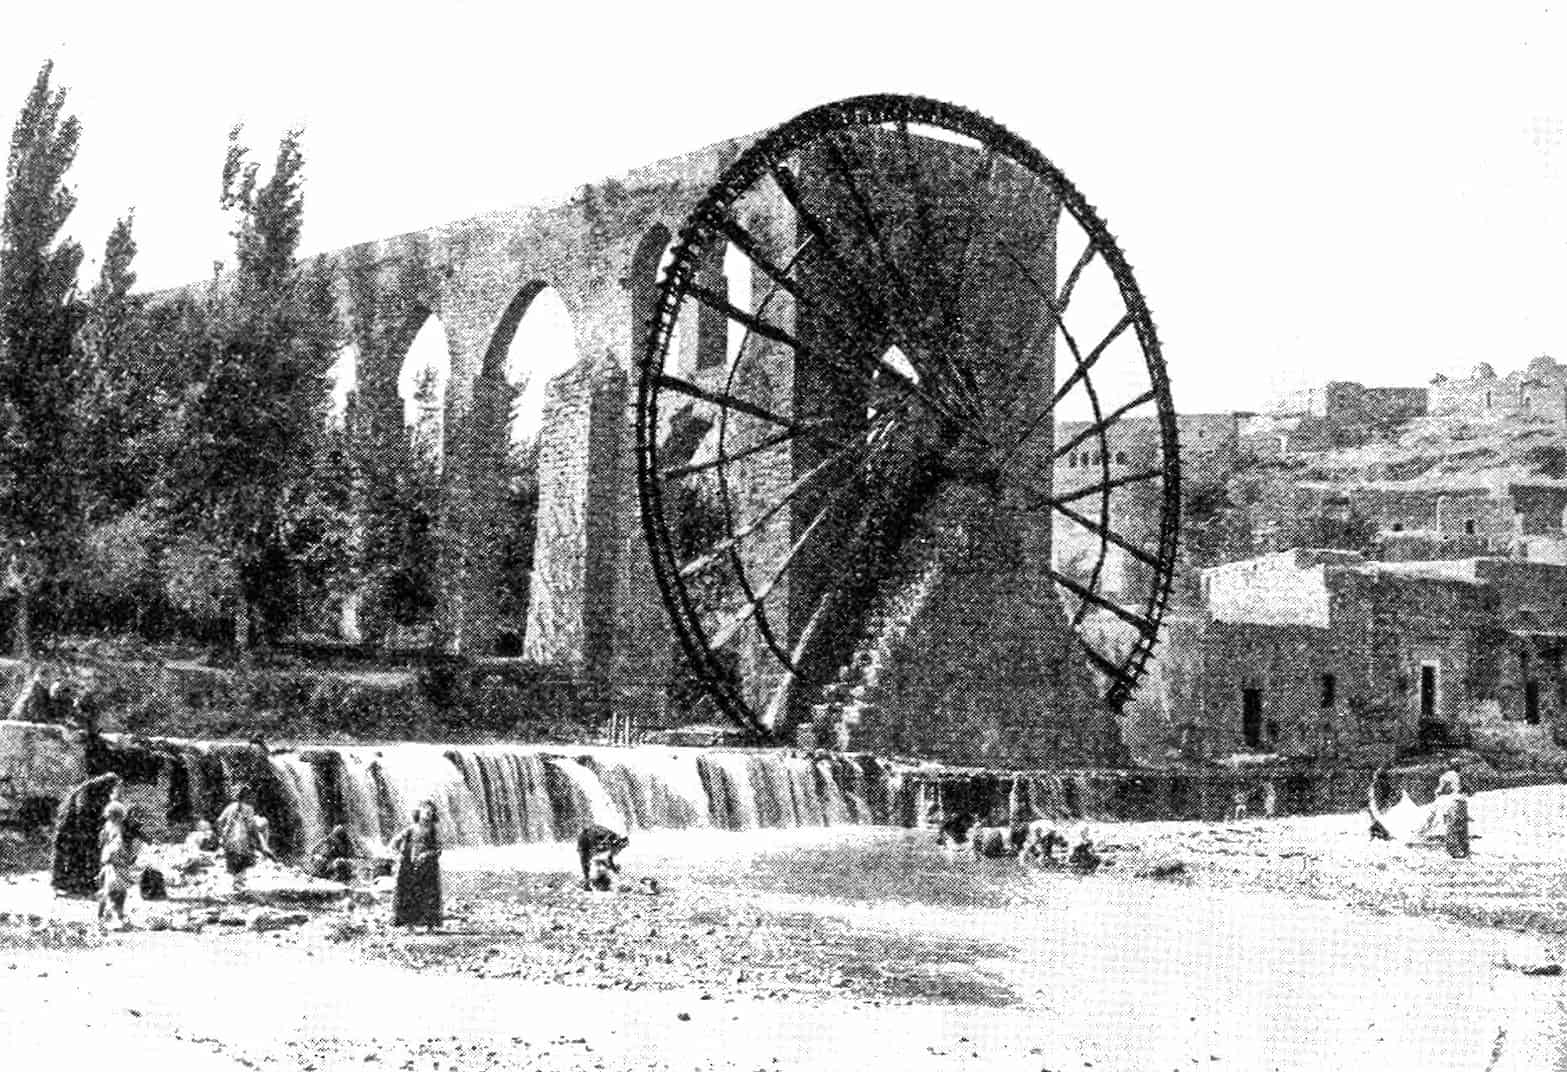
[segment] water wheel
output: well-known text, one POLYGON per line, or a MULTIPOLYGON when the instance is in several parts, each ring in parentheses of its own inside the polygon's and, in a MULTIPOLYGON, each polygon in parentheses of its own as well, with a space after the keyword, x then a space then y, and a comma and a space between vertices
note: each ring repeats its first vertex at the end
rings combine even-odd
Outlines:
POLYGON ((655 576, 688 664, 721 711, 764 740, 871 705, 890 688, 905 709, 975 694, 991 672, 1027 676, 1065 645, 1078 669, 1035 673, 1017 718, 1055 709, 1050 690, 1090 691, 1094 703, 1119 709, 1139 681, 1158 633, 1171 582, 1178 514, 1177 425, 1154 325, 1125 258, 1092 206, 1039 151, 990 120, 955 106, 909 96, 869 96, 818 107, 767 133, 743 150, 691 212, 672 249, 640 357, 637 427, 639 494, 655 576), (737 251, 751 269, 748 297, 721 268, 737 251))

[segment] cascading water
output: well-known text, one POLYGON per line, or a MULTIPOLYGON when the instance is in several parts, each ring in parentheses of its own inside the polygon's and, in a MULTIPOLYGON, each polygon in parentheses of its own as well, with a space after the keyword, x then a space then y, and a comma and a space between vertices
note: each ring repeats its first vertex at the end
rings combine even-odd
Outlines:
MULTIPOLYGON (((637 747, 520 745, 450 746, 411 743, 285 748, 270 756, 238 742, 132 741, 114 738, 114 763, 133 784, 165 785, 170 822, 215 819, 240 781, 250 784, 274 830, 273 847, 283 853, 307 851, 333 824, 344 824, 363 852, 376 852, 407 823, 416 804, 428 798, 440 809, 443 839, 453 847, 570 840, 588 823, 630 830, 708 827, 727 830, 855 824, 920 825, 967 812, 989 823, 1038 817, 1062 820, 1220 815, 1236 790, 1261 789, 1278 774, 1209 777, 1141 771, 1043 771, 1016 773, 919 766, 866 756, 758 750, 637 747)), ((1276 796, 1291 814, 1358 806, 1363 774, 1346 773, 1314 795, 1288 781, 1276 796)))
POLYGON ((306 850, 315 845, 325 836, 328 826, 319 791, 315 766, 291 753, 272 757, 272 765, 298 820, 298 828, 302 848, 306 850))
POLYGON ((448 755, 461 771, 465 786, 480 800, 485 815, 487 843, 498 844, 554 840, 558 836, 547 785, 547 771, 542 756, 502 747, 450 749, 448 755))
POLYGON ((379 846, 392 836, 392 831, 385 828, 382 823, 378 786, 375 776, 375 753, 360 749, 345 749, 340 752, 338 795, 343 810, 342 823, 347 826, 352 837, 363 846, 379 846))
POLYGON ((561 776, 561 792, 556 807, 561 811, 565 830, 578 830, 589 824, 596 824, 624 832, 628 829, 626 818, 619 810, 595 772, 585 764, 572 759, 556 756, 550 756, 545 758, 549 769, 561 776))
POLYGON ((635 749, 603 749, 588 753, 586 758, 620 814, 631 827, 640 829, 697 827, 709 825, 709 805, 696 755, 687 751, 635 749))

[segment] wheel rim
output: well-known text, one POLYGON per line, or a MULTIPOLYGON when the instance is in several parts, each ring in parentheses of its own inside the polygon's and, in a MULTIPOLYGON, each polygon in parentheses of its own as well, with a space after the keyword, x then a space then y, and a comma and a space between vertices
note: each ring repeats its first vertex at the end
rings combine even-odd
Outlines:
POLYGON ((1179 509, 1179 472, 1175 415, 1155 327, 1125 258, 1097 213, 1062 174, 1026 142, 974 112, 923 98, 873 95, 815 108, 760 138, 730 166, 693 210, 674 247, 640 357, 637 421, 639 494, 655 575, 684 655, 722 712, 759 737, 770 737, 831 683, 823 678, 860 622, 826 638, 822 621, 867 614, 895 575, 912 519, 953 486, 979 489, 1020 516, 1044 511, 1051 519, 1051 561, 1032 564, 1053 582, 1077 644, 1111 707, 1124 705, 1145 669, 1169 597, 1179 509), (742 340, 724 362, 683 367, 679 330, 702 317, 734 326, 742 340), (728 246, 745 256, 758 287, 744 309, 711 283, 713 256, 728 246), (1008 313, 990 317, 991 340, 976 340, 963 303, 985 279, 1008 281, 1008 313), (802 558, 819 563, 836 555, 840 572, 806 584, 802 558), (1035 217, 1051 220, 1048 252, 1030 227, 1035 217), (1027 388, 1009 400, 1007 381, 1027 388), (1139 443, 1135 458, 1117 445, 1139 443))

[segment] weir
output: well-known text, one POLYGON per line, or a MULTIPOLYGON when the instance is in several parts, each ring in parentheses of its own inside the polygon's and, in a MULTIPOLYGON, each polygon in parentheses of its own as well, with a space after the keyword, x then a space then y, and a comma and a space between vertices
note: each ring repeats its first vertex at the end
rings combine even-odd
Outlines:
POLYGON ((338 822, 346 826, 364 851, 375 850, 409 822, 417 802, 428 799, 437 804, 447 844, 468 847, 571 840, 590 822, 621 830, 706 828, 724 830, 850 825, 917 826, 966 811, 994 823, 1036 818, 1063 820, 1226 819, 1240 795, 1252 817, 1360 809, 1372 771, 1350 768, 1186 771, 1089 769, 1021 772, 956 768, 868 755, 787 750, 540 744, 303 744, 266 755, 246 744, 107 736, 108 767, 121 773, 156 833, 177 834, 200 818, 216 819, 235 784, 248 781, 257 791, 258 809, 272 824, 274 846, 285 855, 304 852, 338 822))

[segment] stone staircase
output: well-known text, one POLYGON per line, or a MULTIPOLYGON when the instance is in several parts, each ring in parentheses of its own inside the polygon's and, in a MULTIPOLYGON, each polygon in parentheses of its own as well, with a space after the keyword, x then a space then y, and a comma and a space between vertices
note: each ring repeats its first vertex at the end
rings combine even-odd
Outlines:
POLYGON ((840 667, 836 679, 823 688, 822 701, 812 706, 811 724, 821 745, 848 751, 854 744, 856 727, 865 719, 878 713, 877 697, 884 672, 890 667, 894 652, 926 604, 942 573, 942 561, 933 555, 917 563, 912 570, 887 585, 873 603, 865 621, 861 639, 848 660, 840 667))

